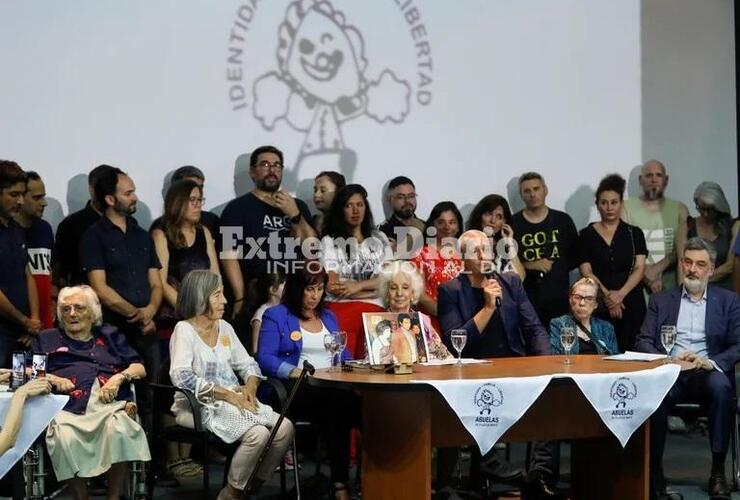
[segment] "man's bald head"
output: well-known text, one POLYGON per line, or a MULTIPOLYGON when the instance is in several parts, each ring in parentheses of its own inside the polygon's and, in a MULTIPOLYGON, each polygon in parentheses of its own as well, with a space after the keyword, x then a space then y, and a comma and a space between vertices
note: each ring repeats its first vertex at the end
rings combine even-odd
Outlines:
POLYGON ((646 171, 650 170, 652 168, 659 168, 662 172, 664 176, 667 175, 667 171, 665 165, 659 160, 652 159, 647 161, 642 165, 641 170, 641 175, 644 175, 646 171))
POLYGON ((648 161, 643 164, 639 178, 639 182, 643 191, 643 199, 649 201, 661 199, 663 195, 668 182, 668 176, 665 166, 662 162, 653 159, 648 161))

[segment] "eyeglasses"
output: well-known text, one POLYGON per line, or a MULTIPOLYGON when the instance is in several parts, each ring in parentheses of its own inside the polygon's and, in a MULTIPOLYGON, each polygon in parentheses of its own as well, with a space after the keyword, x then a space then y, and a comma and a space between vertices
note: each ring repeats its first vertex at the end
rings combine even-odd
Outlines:
POLYGON ((400 201, 415 201, 417 197, 417 193, 411 193, 407 194, 397 194, 393 196, 393 199, 400 201))
POLYGON ((278 161, 272 163, 268 161, 261 161, 256 164, 256 168, 259 168, 263 170, 273 169, 279 171, 283 171, 284 167, 283 163, 278 161))
POLYGON ((595 296, 583 296, 579 294, 574 294, 570 296, 575 300, 575 301, 579 303, 583 301, 590 304, 591 303, 595 302, 596 298, 595 296))
POLYGON ((87 306, 78 304, 73 304, 69 305, 63 305, 60 309, 62 314, 66 315, 71 313, 73 311, 79 314, 86 312, 89 308, 87 306))
POLYGON ((205 197, 190 197, 189 200, 188 200, 191 206, 202 206, 205 202, 205 197))
POLYGON ((695 206, 698 212, 703 213, 715 212, 715 207, 710 205, 701 205, 697 203, 695 206))

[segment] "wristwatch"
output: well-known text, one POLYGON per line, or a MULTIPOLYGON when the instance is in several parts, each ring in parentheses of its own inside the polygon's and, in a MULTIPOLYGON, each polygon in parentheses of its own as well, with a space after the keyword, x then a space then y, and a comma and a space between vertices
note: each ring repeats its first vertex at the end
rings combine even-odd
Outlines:
POLYGON ((294 225, 299 223, 301 219, 302 215, 300 212, 295 216, 290 218, 289 217, 289 222, 294 225))

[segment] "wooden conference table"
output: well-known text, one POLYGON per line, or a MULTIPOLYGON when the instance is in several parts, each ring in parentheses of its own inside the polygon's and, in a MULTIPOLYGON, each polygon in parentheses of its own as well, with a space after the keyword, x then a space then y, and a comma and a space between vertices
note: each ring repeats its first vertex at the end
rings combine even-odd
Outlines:
MULTIPOLYGON (((364 500, 431 499, 431 460, 433 447, 449 447, 475 443, 441 395, 431 385, 411 383, 408 380, 473 379, 534 376, 560 373, 612 373, 636 371, 659 366, 660 362, 629 362, 605 361, 599 356, 571 356, 576 361, 570 366, 563 364, 563 356, 543 356, 493 359, 487 364, 430 367, 415 365, 413 375, 396 375, 357 369, 351 372, 329 372, 325 369, 317 371, 308 381, 314 386, 352 389, 362 392, 362 430, 363 434, 362 487, 364 500)), ((571 467, 572 492, 574 500, 644 500, 648 500, 649 420, 633 434, 625 449, 603 423, 571 378, 558 378, 551 381, 545 390, 521 418, 500 439, 504 442, 523 442, 535 440, 572 440, 571 467)))

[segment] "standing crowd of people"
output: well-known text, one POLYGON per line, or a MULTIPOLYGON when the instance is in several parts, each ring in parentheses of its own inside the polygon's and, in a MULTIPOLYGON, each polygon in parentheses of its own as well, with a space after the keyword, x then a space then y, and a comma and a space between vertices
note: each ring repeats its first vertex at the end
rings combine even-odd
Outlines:
MULTIPOLYGON (((137 202, 135 181, 122 169, 103 164, 88 175, 90 198, 84 209, 66 216, 55 232, 43 218, 45 190, 42 177, 4 159, 0 163, 0 366, 8 367, 14 351, 46 352, 52 390, 70 395, 69 402, 48 428, 46 439, 57 477, 70 480, 76 498, 87 498, 84 479, 108 473, 109 496, 118 497, 125 461, 150 459, 145 434, 154 418, 147 384, 157 379, 166 361, 173 385, 192 391, 203 404, 203 423, 225 442, 240 442, 219 499, 239 499, 278 414, 257 398, 260 381, 266 376, 278 378, 291 388, 305 359, 318 368, 330 366, 323 345, 324 334, 341 329, 348 334, 343 360, 367 356, 362 313, 390 312, 408 316, 418 312, 433 358, 451 358, 450 331, 464 329, 468 337, 462 356, 476 358, 560 354, 559 330, 567 325, 578 332, 573 353, 608 354, 630 350, 665 353, 659 336, 662 325, 676 325, 677 341, 669 355, 683 362, 685 368, 653 419, 651 488, 653 499, 679 498, 667 488, 661 467, 667 416, 672 404, 690 395, 704 401, 709 409, 712 468, 708 485, 712 498, 730 498, 724 470, 734 408, 734 364, 740 360, 740 227, 719 184, 703 181, 693 195, 698 216, 690 217, 686 204, 665 196, 669 178, 666 166, 654 159, 643 164, 640 175, 641 196, 625 199, 625 179, 614 173, 603 178, 594 193, 599 219, 578 230, 569 214, 547 206, 548 185, 538 172, 522 173, 517 184, 525 208, 513 214, 506 197, 491 193, 477 202, 466 222, 454 201, 435 203, 426 221, 417 216, 417 186, 405 175, 390 180, 385 194, 392 215, 377 226, 365 188, 336 172, 322 172, 314 179, 313 216, 307 204, 282 188, 284 153, 272 146, 260 146, 249 157, 253 190, 228 202, 220 216, 204 210, 205 176, 196 166, 177 168, 164 198, 162 214, 147 231, 134 218, 137 202), (102 445, 116 451, 104 462, 95 451, 102 445), (92 433, 96 441, 80 439, 79 432, 92 433), (134 404, 130 384, 136 384, 138 399, 134 404)), ((327 440, 333 498, 350 499, 351 430, 360 426, 359 400, 354 392, 303 387, 292 414, 317 422, 318 433, 327 440)), ((474 482, 487 475, 495 480, 523 482, 523 499, 556 498, 558 443, 534 442, 526 474, 497 457, 474 457, 471 473, 474 482)), ((254 496, 286 453, 294 432, 290 420, 285 420, 250 489, 254 496)), ((437 498, 455 498, 450 471, 459 458, 455 450, 438 450, 437 498)), ((190 458, 189 449, 167 447, 166 465, 181 478, 202 474, 202 467, 190 458)), ((175 398, 170 420, 191 427, 194 421, 183 400, 175 398)))

